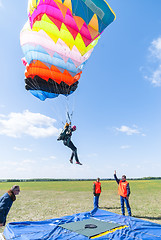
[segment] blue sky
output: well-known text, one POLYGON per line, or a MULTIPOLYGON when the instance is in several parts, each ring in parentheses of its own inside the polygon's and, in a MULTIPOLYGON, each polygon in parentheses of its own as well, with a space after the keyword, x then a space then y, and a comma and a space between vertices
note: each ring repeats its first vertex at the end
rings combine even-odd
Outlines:
POLYGON ((80 81, 78 90, 69 99, 59 98, 42 102, 25 90, 24 77, 24 67, 21 62, 23 55, 20 45, 19 38, 20 31, 27 20, 27 0, 0 0, 0 52, 1 83, 0 92, 0 161, 1 179, 8 178, 37 178, 41 177, 60 178, 112 178, 115 168, 119 176, 125 174, 130 177, 161 176, 161 17, 160 13, 161 1, 145 0, 128 1, 110 0, 108 2, 116 14, 116 19, 104 32, 99 42, 86 65, 80 81), (77 131, 73 135, 73 141, 78 148, 78 154, 83 166, 69 164, 70 150, 56 140, 62 125, 61 121, 65 121, 65 106, 67 102, 74 111, 73 122, 77 127, 77 131))

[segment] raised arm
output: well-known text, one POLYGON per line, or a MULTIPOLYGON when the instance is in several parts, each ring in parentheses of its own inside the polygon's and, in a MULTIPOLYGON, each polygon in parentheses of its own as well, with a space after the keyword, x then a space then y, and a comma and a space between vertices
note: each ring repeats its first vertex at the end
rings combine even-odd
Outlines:
POLYGON ((117 177, 116 174, 116 169, 114 172, 114 177, 117 183, 118 185, 120 181, 117 177))

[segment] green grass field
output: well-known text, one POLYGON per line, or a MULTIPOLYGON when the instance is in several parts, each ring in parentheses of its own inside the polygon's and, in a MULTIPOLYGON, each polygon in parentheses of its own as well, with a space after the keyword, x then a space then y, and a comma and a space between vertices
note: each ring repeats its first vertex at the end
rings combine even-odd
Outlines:
MULTIPOLYGON (((14 202, 7 218, 7 223, 13 221, 33 221, 42 220, 69 215, 76 213, 90 211, 93 209, 93 198, 92 189, 93 181, 56 181, 54 182, 21 182, 17 184, 21 187, 21 192, 16 201, 14 202)), ((161 224, 161 180, 142 180, 136 181, 129 181, 131 190, 130 203, 132 211, 132 216, 161 224)), ((117 194, 117 185, 115 181, 102 181, 102 192, 100 198, 100 207, 105 210, 120 214, 121 213, 119 197, 117 194)), ((0 183, 0 195, 4 194, 14 183, 4 183, 0 183)), ((0 228, 0 232, 3 232, 4 228, 0 228)))

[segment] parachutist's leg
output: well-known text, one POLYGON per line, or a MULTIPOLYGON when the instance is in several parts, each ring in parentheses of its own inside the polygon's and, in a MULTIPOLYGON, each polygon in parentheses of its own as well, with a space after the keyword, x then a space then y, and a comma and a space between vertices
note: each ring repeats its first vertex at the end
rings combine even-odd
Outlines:
POLYGON ((74 152, 73 151, 70 159, 70 163, 73 163, 74 152))
POLYGON ((71 158, 73 161, 74 153, 74 152, 72 152, 71 158))
POLYGON ((77 149, 71 140, 68 145, 69 148, 72 149, 73 153, 71 154, 74 154, 77 165, 78 164, 82 165, 79 161, 77 153, 77 149))
POLYGON ((73 163, 73 161, 74 153, 73 148, 74 144, 73 147, 71 143, 73 142, 66 140, 63 141, 63 142, 65 146, 69 147, 72 151, 72 153, 71 157, 69 161, 71 162, 69 163, 73 163))
POLYGON ((75 156, 76 164, 82 165, 82 162, 81 164, 78 158, 77 151, 77 147, 76 150, 74 152, 75 156))
POLYGON ((77 153, 77 147, 74 152, 73 150, 76 162, 80 162, 79 161, 77 153))

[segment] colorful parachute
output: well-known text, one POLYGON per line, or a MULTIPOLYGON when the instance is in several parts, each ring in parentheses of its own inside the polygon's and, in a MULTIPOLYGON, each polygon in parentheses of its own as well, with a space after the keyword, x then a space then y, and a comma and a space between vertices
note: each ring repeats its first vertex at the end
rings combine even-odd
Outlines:
POLYGON ((26 67, 25 76, 26 89, 30 91, 35 96, 42 100, 56 97, 60 94, 67 95, 73 93, 76 89, 84 66, 91 54, 95 45, 96 45, 101 34, 106 27, 116 18, 114 13, 105 0, 29 0, 28 5, 28 21, 23 28, 20 35, 20 41, 24 55, 23 62, 26 67))

